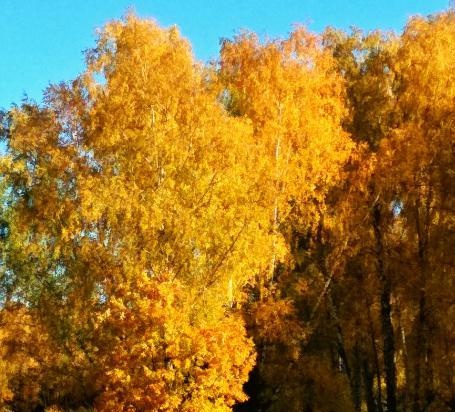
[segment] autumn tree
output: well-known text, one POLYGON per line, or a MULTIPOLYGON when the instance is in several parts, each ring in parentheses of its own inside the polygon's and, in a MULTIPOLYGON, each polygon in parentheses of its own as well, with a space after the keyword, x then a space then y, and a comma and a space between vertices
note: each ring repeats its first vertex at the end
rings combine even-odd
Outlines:
POLYGON ((8 141, 8 156, 3 159, 3 174, 9 186, 10 201, 14 210, 11 225, 10 251, 6 264, 17 287, 14 298, 34 307, 56 345, 64 353, 86 399, 73 395, 74 403, 95 399, 100 410, 152 409, 157 410, 200 410, 227 410, 236 401, 246 399, 241 389, 254 360, 252 341, 246 338, 242 321, 235 312, 236 302, 242 302, 242 287, 269 262, 268 217, 262 205, 255 174, 251 174, 253 140, 250 126, 244 120, 229 118, 208 86, 206 70, 193 61, 189 46, 174 27, 166 30, 130 15, 124 20, 110 23, 100 32, 96 47, 87 53, 87 71, 72 83, 49 87, 43 108, 29 102, 11 111, 11 125, 8 141))
MULTIPOLYGON (((274 237, 284 236, 289 250, 317 232, 327 212, 326 198, 331 188, 342 182, 342 166, 347 160, 353 145, 341 126, 345 113, 343 81, 337 72, 335 62, 330 53, 322 49, 321 38, 298 27, 287 39, 262 42, 254 34, 244 33, 231 40, 225 40, 222 45, 220 65, 220 79, 225 88, 223 94, 228 109, 233 116, 249 118, 252 122, 257 149, 268 164, 272 173, 264 175, 264 187, 268 194, 270 228, 274 237)), ((263 289, 259 288, 259 301, 254 304, 248 317, 259 349, 259 376, 265 383, 266 392, 262 393, 263 402, 271 410, 281 410, 284 405, 301 411, 303 401, 301 368, 302 362, 300 352, 305 339, 304 323, 299 318, 299 296, 305 288, 305 281, 299 272, 290 270, 295 263, 290 255, 280 261, 276 254, 270 264, 270 276, 263 289)), ((325 283, 330 275, 319 266, 316 270, 325 283)))
MULTIPOLYGON (((355 336, 362 332, 359 327, 364 328, 369 340, 363 340, 361 346, 352 346, 347 358, 355 365, 358 351, 368 349, 362 385, 367 389, 373 383, 370 371, 376 371, 376 407, 372 401, 370 389, 365 393, 368 410, 381 410, 381 399, 386 401, 388 410, 410 409, 417 410, 450 408, 450 397, 445 389, 450 382, 434 378, 437 361, 432 359, 433 345, 440 346, 452 334, 446 328, 438 338, 436 332, 444 322, 434 322, 438 306, 442 307, 451 319, 450 300, 438 293, 451 287, 450 276, 438 275, 439 270, 450 274, 452 263, 447 258, 446 246, 453 243, 449 223, 453 217, 452 207, 438 203, 439 196, 446 201, 452 197, 447 172, 453 159, 450 149, 453 139, 445 128, 451 121, 450 97, 452 82, 449 72, 453 60, 447 45, 451 36, 452 12, 424 19, 416 18, 411 21, 400 39, 389 36, 377 43, 371 41, 382 38, 374 34, 362 38, 357 31, 350 36, 332 30, 326 33, 326 44, 337 59, 341 71, 348 82, 348 95, 351 112, 344 125, 358 142, 366 141, 369 145, 348 177, 343 195, 345 207, 341 234, 350 244, 350 262, 340 285, 342 302, 349 302, 353 309, 341 317, 345 332, 355 328, 355 336), (361 313, 362 299, 352 293, 354 287, 360 287, 367 301, 366 316, 361 313), (432 253, 440 257, 430 270, 427 260, 432 253), (445 216, 442 228, 438 223, 438 216, 445 216), (381 384, 385 380, 386 392, 381 394, 381 384), (375 128, 376 121, 381 121, 382 128, 375 128), (347 281, 352 285, 347 289, 342 286, 347 281), (445 87, 436 87, 441 80, 445 87), (435 77, 428 81, 428 73, 435 77), (436 304, 432 296, 439 296, 436 304), (429 101, 442 103, 429 105, 429 101), (381 292, 378 300, 377 287, 381 292)), ((442 374, 454 368, 446 363, 442 374)), ((449 351, 440 356, 449 360, 449 351)))
POLYGON ((287 38, 262 40, 250 31, 222 41, 219 62, 206 66, 193 59, 190 46, 174 26, 167 29, 131 14, 98 30, 95 46, 86 52, 86 70, 73 81, 49 86, 40 105, 29 100, 0 113, 0 139, 6 147, 0 159, 0 410, 96 411, 288 411, 448 412, 454 409, 455 343, 453 288, 454 274, 454 183, 455 22, 453 10, 425 18, 412 17, 402 34, 329 29, 317 36, 298 26, 287 38))
POLYGON ((390 172, 396 175, 391 188, 399 202, 405 225, 406 234, 413 260, 415 293, 409 295, 408 309, 413 319, 408 330, 410 345, 408 349, 410 356, 408 389, 413 412, 433 408, 442 408, 442 402, 448 405, 453 401, 453 394, 446 390, 452 385, 444 377, 449 369, 453 372, 453 361, 441 342, 453 339, 453 330, 444 321, 453 318, 451 311, 451 298, 444 292, 453 288, 453 262, 447 250, 454 245, 453 228, 453 181, 454 145, 453 129, 455 118, 453 104, 455 93, 455 80, 454 76, 455 58, 448 45, 455 41, 455 17, 452 11, 425 19, 416 17, 410 21, 403 34, 395 66, 399 79, 397 110, 401 118, 400 126, 384 146, 384 158, 388 159, 390 172), (446 359, 444 366, 438 362, 438 358, 446 359))

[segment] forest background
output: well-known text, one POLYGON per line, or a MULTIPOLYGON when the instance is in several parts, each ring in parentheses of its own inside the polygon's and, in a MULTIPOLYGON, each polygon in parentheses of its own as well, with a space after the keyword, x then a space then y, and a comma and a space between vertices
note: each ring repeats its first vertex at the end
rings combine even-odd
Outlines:
POLYGON ((454 291, 455 12, 449 9, 429 16, 410 18, 402 33, 327 28, 318 35, 299 25, 285 38, 265 38, 247 30, 221 41, 220 55, 206 65, 194 60, 190 45, 176 27, 165 28, 132 12, 99 28, 95 44, 85 52, 85 68, 72 80, 49 85, 40 104, 28 98, 1 111, 1 137, 4 147, 0 165, 1 206, 0 215, 0 408, 5 411, 85 411, 369 411, 452 411, 455 406, 454 368, 455 364, 454 291))

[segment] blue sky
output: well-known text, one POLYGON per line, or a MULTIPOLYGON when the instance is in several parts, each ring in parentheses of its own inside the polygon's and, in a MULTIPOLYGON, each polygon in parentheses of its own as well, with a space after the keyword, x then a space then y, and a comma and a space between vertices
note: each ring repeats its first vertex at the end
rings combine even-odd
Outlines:
POLYGON ((44 88, 50 83, 73 79, 83 70, 83 50, 94 46, 94 30, 110 19, 120 17, 130 5, 140 16, 153 17, 164 26, 176 24, 190 41, 197 58, 204 61, 217 56, 220 37, 230 37, 240 29, 250 29, 264 36, 284 36, 291 30, 293 23, 303 23, 316 33, 329 25, 341 28, 347 28, 352 25, 368 30, 379 28, 400 31, 410 16, 416 14, 427 15, 447 8, 449 0, 399 0, 395 1, 347 0, 263 0, 238 1, 230 0, 219 1, 185 0, 0 0, 0 29, 1 33, 0 48, 0 107, 7 108, 12 103, 19 103, 25 94, 39 102, 44 88))

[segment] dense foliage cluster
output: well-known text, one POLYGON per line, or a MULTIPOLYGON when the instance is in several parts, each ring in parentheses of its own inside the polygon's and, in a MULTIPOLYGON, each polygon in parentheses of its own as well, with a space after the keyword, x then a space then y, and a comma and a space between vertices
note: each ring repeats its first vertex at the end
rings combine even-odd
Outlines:
POLYGON ((166 29, 131 14, 108 24, 99 33, 95 47, 86 53, 86 71, 73 81, 48 87, 42 105, 27 101, 2 113, 0 134, 6 145, 0 164, 0 411, 155 411, 424 412, 455 411, 455 75, 455 12, 448 11, 428 18, 412 18, 401 35, 329 29, 317 36, 298 26, 286 39, 263 41, 248 31, 222 43, 218 63, 206 67, 194 61, 189 45, 174 28, 166 29))

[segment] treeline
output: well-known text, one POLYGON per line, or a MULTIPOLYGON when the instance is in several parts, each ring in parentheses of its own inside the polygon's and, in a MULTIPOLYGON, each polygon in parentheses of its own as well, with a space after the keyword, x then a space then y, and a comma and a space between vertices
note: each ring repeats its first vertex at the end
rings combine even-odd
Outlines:
POLYGON ((449 11, 431 17, 411 19, 402 34, 327 29, 321 36, 298 27, 285 39, 262 41, 249 31, 222 41, 219 61, 206 66, 194 61, 189 45, 174 28, 166 29, 132 15, 108 24, 99 33, 95 47, 86 53, 86 69, 75 81, 49 86, 40 105, 28 100, 1 113, 1 136, 7 147, 0 161, 0 411, 155 411, 424 412, 455 411, 455 183, 455 12, 449 11))

